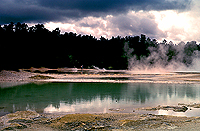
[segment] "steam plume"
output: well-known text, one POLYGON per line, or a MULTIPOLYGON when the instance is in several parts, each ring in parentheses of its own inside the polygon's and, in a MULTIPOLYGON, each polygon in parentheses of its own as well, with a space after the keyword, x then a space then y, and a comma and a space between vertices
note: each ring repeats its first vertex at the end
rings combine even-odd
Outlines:
POLYGON ((129 47, 129 43, 125 43, 124 50, 125 50, 128 61, 128 68, 130 71, 142 73, 162 73, 180 71, 200 71, 200 66, 199 68, 200 63, 200 59, 199 54, 198 47, 195 41, 191 41, 186 44, 183 42, 179 43, 178 45, 162 43, 152 46, 148 47, 149 52, 150 52, 148 56, 141 56, 139 57, 134 54, 133 55, 134 49, 129 47))

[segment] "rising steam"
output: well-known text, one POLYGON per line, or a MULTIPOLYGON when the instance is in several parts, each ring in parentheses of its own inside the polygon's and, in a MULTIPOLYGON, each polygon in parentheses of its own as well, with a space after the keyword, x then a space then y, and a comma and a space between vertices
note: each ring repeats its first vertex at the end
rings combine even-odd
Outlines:
POLYGON ((139 58, 134 54, 133 53, 134 49, 129 47, 129 43, 125 43, 124 50, 125 50, 128 61, 128 69, 136 73, 164 73, 168 72, 185 71, 200 71, 200 66, 199 68, 200 63, 200 59, 199 55, 198 46, 195 41, 191 41, 193 42, 187 42, 187 44, 186 45, 183 41, 177 45, 171 44, 156 44, 156 46, 152 46, 148 47, 149 52, 150 52, 148 56, 140 56, 139 58))

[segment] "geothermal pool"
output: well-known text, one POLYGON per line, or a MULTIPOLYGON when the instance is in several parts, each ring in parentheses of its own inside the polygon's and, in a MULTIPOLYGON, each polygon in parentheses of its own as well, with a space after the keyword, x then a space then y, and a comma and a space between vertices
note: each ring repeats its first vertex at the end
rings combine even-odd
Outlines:
MULTIPOLYGON (((120 109, 119 113, 132 113, 134 109, 134 111, 140 113, 147 113, 147 111, 136 110, 137 108, 153 106, 164 105, 176 105, 179 103, 184 103, 188 104, 195 103, 200 103, 200 84, 176 84, 134 83, 72 83, 56 83, 36 84, 30 83, 32 84, 28 84, 11 87, 4 88, 0 88, 0 115, 17 111, 26 110, 32 110, 36 111, 40 113, 109 113, 113 112, 116 113, 115 109, 120 109)), ((191 116, 200 116, 200 109, 196 108, 191 108, 185 112, 181 112, 165 111, 161 110, 157 111, 152 111, 149 113, 153 113, 163 115, 191 116)))

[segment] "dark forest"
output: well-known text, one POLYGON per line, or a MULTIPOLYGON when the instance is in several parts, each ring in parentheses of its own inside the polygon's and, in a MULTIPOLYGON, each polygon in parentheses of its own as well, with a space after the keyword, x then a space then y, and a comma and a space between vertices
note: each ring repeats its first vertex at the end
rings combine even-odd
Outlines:
MULTIPOLYGON (((34 26, 30 27, 25 23, 12 23, 0 26, 0 36, 1 40, 0 45, 0 60, 1 58, 0 66, 0 70, 6 69, 7 70, 15 70, 23 68, 38 67, 58 68, 61 67, 75 67, 80 68, 81 65, 84 65, 84 68, 91 68, 93 65, 101 68, 112 69, 128 69, 128 57, 127 53, 124 48, 127 43, 129 48, 134 50, 131 53, 132 56, 136 56, 136 59, 139 60, 142 58, 147 57, 151 54, 150 48, 153 47, 155 51, 159 49, 159 45, 163 45, 168 47, 166 53, 167 57, 168 57, 167 61, 171 61, 179 53, 176 49, 176 45, 172 44, 172 42, 168 42, 164 39, 163 42, 158 43, 156 39, 152 39, 147 37, 143 34, 136 36, 129 36, 123 37, 119 36, 108 39, 102 37, 99 39, 95 38, 94 36, 77 34, 72 32, 66 32, 63 34, 61 34, 59 28, 54 29, 56 30, 50 31, 45 28, 43 24, 38 24, 34 26)), ((187 42, 184 47, 184 55, 187 56, 180 61, 186 65, 193 63, 189 58, 193 55, 194 51, 200 50, 200 46, 194 42, 187 42)))

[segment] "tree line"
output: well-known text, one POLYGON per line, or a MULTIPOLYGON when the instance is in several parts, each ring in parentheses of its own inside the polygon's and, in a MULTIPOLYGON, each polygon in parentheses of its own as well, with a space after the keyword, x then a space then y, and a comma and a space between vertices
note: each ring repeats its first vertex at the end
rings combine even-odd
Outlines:
MULTIPOLYGON (((98 39, 91 35, 84 35, 78 34, 71 32, 65 32, 63 35, 58 27, 55 30, 51 31, 45 28, 43 24, 38 24, 34 26, 30 27, 25 23, 15 23, 11 22, 11 23, 4 25, 0 26, 0 36, 1 40, 0 45, 0 60, 1 58, 0 66, 0 70, 6 69, 15 70, 22 68, 39 67, 57 68, 60 67, 75 67, 80 68, 81 65, 84 65, 84 68, 91 68, 93 65, 101 68, 112 69, 127 69, 129 63, 128 61, 130 56, 127 55, 127 51, 124 49, 126 44, 128 44, 128 48, 133 49, 131 53, 132 56, 136 56, 137 60, 140 60, 141 58, 148 57, 151 53, 151 46, 155 49, 159 49, 159 45, 163 45, 168 47, 166 53, 168 57, 167 61, 169 61, 178 54, 178 52, 175 47, 178 46, 164 40, 162 42, 158 43, 156 39, 151 39, 142 34, 139 36, 129 36, 123 37, 119 36, 108 39, 102 37, 98 39)), ((200 50, 200 46, 195 43, 197 42, 189 42, 185 44, 184 50, 186 55, 192 56, 194 51, 200 50)), ((186 64, 191 64, 191 61, 188 58, 181 61, 186 64)))

